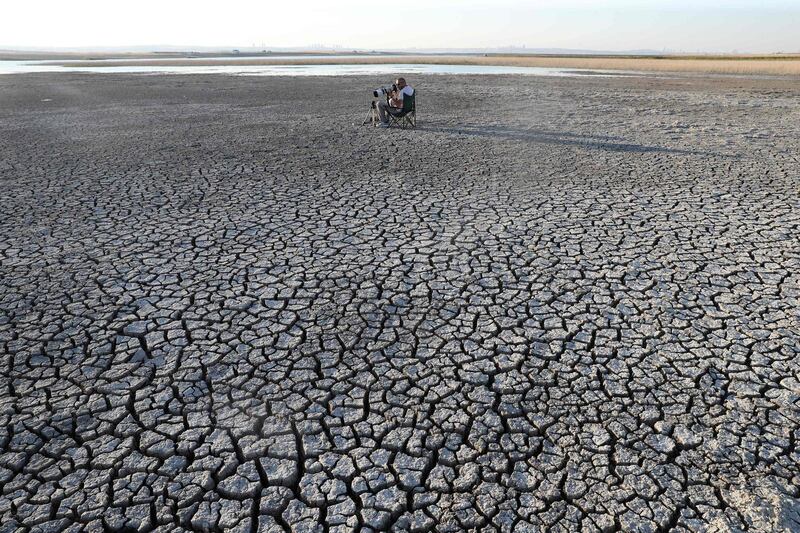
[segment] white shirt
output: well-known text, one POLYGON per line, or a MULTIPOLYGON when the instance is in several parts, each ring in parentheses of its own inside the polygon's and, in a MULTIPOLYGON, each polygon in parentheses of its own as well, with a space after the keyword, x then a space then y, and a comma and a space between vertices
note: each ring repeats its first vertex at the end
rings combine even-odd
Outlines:
POLYGON ((404 86, 402 90, 398 92, 396 98, 398 99, 402 102, 405 95, 409 96, 413 96, 414 92, 413 88, 411 86, 407 85, 405 86, 404 86))

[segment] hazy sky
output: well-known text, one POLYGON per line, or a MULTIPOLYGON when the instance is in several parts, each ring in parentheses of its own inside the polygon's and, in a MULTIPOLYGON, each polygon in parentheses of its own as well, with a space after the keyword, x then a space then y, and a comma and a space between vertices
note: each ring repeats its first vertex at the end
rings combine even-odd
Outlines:
POLYGON ((665 1, 661 0, 401 0, 393 2, 360 0, 325 0, 262 1, 155 0, 117 1, 101 0, 5 0, 0 11, 0 46, 63 47, 149 45, 244 46, 305 46, 317 43, 367 49, 523 46, 530 48, 562 48, 612 50, 651 49, 658 50, 768 52, 800 50, 800 0, 665 1))

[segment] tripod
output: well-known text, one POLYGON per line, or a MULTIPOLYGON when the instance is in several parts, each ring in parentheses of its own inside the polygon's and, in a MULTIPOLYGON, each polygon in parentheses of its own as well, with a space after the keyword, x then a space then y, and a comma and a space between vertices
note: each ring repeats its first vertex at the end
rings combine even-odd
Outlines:
POLYGON ((376 102, 374 99, 371 103, 370 107, 364 120, 361 125, 373 124, 377 121, 376 112, 376 102))

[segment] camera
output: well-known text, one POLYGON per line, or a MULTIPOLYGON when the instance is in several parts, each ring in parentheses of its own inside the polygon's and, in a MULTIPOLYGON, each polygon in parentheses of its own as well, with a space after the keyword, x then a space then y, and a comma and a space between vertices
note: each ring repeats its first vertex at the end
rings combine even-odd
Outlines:
POLYGON ((393 85, 380 87, 374 90, 373 94, 375 98, 379 98, 397 90, 397 86, 395 84, 391 84, 393 85))

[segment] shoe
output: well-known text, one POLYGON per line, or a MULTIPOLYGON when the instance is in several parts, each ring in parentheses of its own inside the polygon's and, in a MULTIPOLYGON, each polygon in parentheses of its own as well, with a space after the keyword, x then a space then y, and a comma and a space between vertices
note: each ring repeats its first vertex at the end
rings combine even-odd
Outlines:
POLYGON ((378 125, 378 127, 383 128, 389 128, 390 124, 387 122, 380 122, 378 125))

